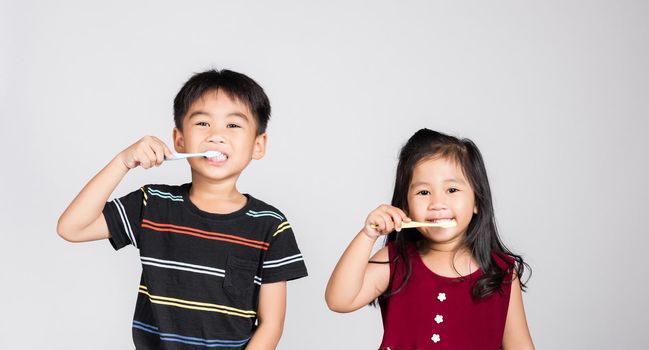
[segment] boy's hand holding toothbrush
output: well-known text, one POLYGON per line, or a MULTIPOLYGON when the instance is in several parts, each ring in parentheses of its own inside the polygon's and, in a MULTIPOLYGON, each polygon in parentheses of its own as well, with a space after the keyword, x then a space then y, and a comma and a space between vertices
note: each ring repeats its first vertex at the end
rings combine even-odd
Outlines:
POLYGON ((176 160, 194 157, 216 157, 219 152, 212 151, 208 151, 200 153, 175 153, 170 150, 163 141, 154 136, 145 136, 118 154, 117 157, 128 170, 140 166, 145 169, 148 169, 155 166, 160 166, 166 160, 176 160))
POLYGON ((140 166, 145 169, 161 165, 165 158, 172 158, 173 154, 163 141, 154 136, 145 136, 118 154, 117 157, 124 165, 128 169, 132 169, 138 166, 140 166))

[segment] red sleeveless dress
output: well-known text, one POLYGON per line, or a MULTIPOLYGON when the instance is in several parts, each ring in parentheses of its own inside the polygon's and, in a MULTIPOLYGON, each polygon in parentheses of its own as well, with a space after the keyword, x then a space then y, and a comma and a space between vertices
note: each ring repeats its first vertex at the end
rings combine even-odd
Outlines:
MULTIPOLYGON (((495 292, 483 299, 473 300, 471 296, 471 289, 477 279, 482 275, 482 271, 478 270, 462 279, 445 277, 435 274, 423 262, 415 246, 411 245, 408 250, 412 267, 411 277, 402 290, 388 299, 387 304, 381 307, 384 330, 383 338, 380 349, 385 350, 445 349, 464 350, 500 349, 502 341, 511 288, 511 272, 506 278, 502 286, 502 293, 495 292)), ((391 292, 400 287, 406 270, 401 258, 393 262, 397 254, 395 245, 391 242, 388 246, 392 283, 391 292)))

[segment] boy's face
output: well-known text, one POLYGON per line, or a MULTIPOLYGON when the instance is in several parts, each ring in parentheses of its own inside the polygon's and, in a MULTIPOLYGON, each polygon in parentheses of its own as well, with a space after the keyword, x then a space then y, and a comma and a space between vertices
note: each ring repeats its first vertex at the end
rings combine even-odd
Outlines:
POLYGON ((247 105, 237 100, 232 99, 227 93, 219 90, 207 92, 191 105, 182 122, 182 131, 176 128, 173 134, 175 151, 185 153, 200 153, 208 151, 219 151, 219 156, 212 158, 197 157, 188 159, 192 170, 193 181, 203 180, 220 182, 230 180, 236 181, 239 175, 252 159, 260 159, 265 155, 266 133, 256 136, 257 123, 252 113, 247 105))

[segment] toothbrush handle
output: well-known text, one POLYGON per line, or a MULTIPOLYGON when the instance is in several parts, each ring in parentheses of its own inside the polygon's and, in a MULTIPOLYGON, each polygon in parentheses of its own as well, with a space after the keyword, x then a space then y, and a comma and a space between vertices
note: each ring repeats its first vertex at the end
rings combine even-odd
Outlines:
MULTIPOLYGON (((440 227, 445 228, 448 226, 441 224, 432 223, 424 222, 420 222, 413 221, 409 222, 406 222, 402 223, 401 227, 404 228, 408 228, 427 227, 440 227)), ((378 225, 372 223, 371 227, 375 229, 379 227, 378 225)), ((447 227, 451 227, 453 226, 449 226, 447 227)))
POLYGON ((190 157, 194 157, 201 156, 201 154, 193 153, 173 153, 173 157, 171 158, 169 158, 165 157, 165 160, 176 160, 185 159, 190 157))

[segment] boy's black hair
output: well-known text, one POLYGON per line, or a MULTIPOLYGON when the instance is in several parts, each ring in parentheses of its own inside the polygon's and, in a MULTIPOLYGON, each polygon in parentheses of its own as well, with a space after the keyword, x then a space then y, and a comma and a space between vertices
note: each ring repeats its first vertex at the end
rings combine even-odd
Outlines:
POLYGON ((204 96, 205 93, 221 90, 226 93, 232 98, 240 101, 248 106, 257 122, 257 135, 264 133, 270 118, 271 109, 269 100, 262 87, 249 77, 240 73, 228 70, 216 70, 212 69, 207 71, 195 74, 185 83, 176 96, 174 100, 174 116, 175 126, 182 131, 182 122, 191 105, 197 100, 204 96))
MULTIPOLYGON (((457 163, 462 170, 475 194, 475 203, 478 210, 469 223, 462 245, 468 249, 477 261, 484 274, 473 284, 472 295, 474 299, 480 299, 500 290, 503 283, 510 283, 505 278, 508 273, 513 270, 519 279, 523 291, 527 286, 521 279, 525 269, 530 269, 522 257, 511 252, 500 239, 496 225, 490 187, 482 155, 476 145, 470 139, 461 139, 427 129, 420 129, 408 141, 401 150, 398 164, 394 190, 391 204, 407 213, 409 212, 407 195, 415 166, 422 160, 437 157, 448 159, 457 163), (508 266, 503 269, 498 265, 496 258, 508 266)), ((399 232, 394 231, 388 234, 385 243, 394 242, 397 254, 396 258, 403 262, 405 270, 405 275, 399 286, 394 292, 390 292, 391 287, 378 299, 379 303, 385 303, 390 296, 399 292, 408 281, 412 272, 411 263, 407 249, 409 244, 416 244, 425 238, 415 229, 404 229, 399 232)))

